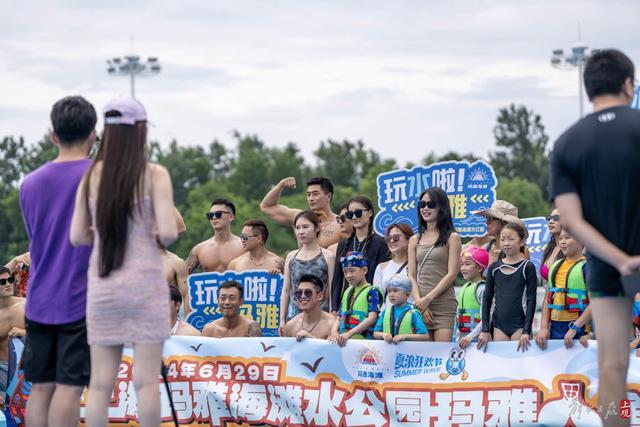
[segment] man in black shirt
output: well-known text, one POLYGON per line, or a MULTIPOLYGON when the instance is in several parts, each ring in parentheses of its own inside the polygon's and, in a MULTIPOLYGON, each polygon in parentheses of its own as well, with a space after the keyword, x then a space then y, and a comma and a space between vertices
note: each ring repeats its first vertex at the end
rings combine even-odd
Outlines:
POLYGON ((638 272, 640 268, 640 157, 640 111, 628 108, 633 96, 634 66, 630 59, 618 50, 603 50, 592 55, 585 66, 584 77, 586 90, 595 110, 567 130, 556 142, 551 160, 551 194, 560 213, 562 225, 587 247, 588 254, 587 285, 591 294, 591 306, 595 321, 598 344, 600 409, 606 425, 628 425, 628 421, 616 415, 606 415, 619 410, 618 403, 626 397, 626 380, 629 353, 627 341, 630 331, 632 297, 623 295, 620 277, 638 272))

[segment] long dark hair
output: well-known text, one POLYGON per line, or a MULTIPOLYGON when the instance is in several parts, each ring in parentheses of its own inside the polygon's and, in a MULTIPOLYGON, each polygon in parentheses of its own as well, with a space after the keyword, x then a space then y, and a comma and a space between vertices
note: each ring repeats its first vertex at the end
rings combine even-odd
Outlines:
MULTIPOLYGON (((97 195, 96 218, 95 226, 100 236, 99 259, 99 277, 109 276, 110 272, 122 266, 125 256, 128 231, 128 220, 132 213, 136 200, 142 200, 144 189, 144 176, 147 158, 146 153, 146 138, 147 128, 145 122, 140 122, 133 125, 105 125, 103 137, 94 162, 87 173, 86 197, 88 201, 90 177, 97 163, 101 161, 100 181, 97 195)), ((106 117, 119 116, 118 112, 107 112, 106 117)))
MULTIPOLYGON (((546 262, 553 252, 554 250, 557 246, 557 241, 554 235, 551 235, 549 240, 543 252, 542 263, 542 264, 546 263, 546 262)), ((563 259, 564 259, 564 255, 561 249, 558 253, 556 260, 563 259)))
MULTIPOLYGON (((368 233, 363 243, 363 247, 366 247, 367 243, 374 232, 374 224, 375 210, 372 201, 367 197, 362 195, 358 195, 353 197, 348 201, 347 208, 353 203, 358 203, 364 206, 367 210, 371 212, 370 221, 368 227, 368 233)), ((353 242, 356 237, 356 231, 355 226, 354 228, 350 236, 349 236, 341 254, 338 259, 346 254, 351 246, 353 242)))
MULTIPOLYGON (((430 187, 421 193, 418 200, 422 200, 424 195, 428 194, 431 201, 435 203, 438 210, 438 218, 436 226, 439 236, 434 246, 445 246, 447 243, 451 233, 455 232, 455 228, 453 224, 452 216, 448 197, 445 191, 438 187, 430 187)), ((418 241, 419 241, 423 233, 427 231, 427 225, 420 212, 420 208, 417 206, 418 214, 418 241)))
POLYGON ((295 228, 299 219, 303 218, 307 220, 313 224, 316 231, 316 237, 318 237, 320 233, 320 220, 318 215, 314 212, 310 210, 306 210, 298 213, 295 217, 293 223, 294 228, 295 228))

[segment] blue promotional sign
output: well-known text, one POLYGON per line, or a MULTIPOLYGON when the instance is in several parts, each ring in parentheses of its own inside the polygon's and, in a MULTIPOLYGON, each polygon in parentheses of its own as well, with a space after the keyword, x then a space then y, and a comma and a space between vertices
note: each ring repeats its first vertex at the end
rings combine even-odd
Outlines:
POLYGON ((443 188, 449 198, 455 229, 464 237, 480 236, 486 233, 485 218, 470 212, 490 208, 494 202, 497 179, 491 166, 484 161, 469 162, 449 161, 432 164, 428 166, 416 166, 411 169, 400 169, 380 174, 377 178, 378 197, 380 210, 375 219, 374 226, 377 233, 383 235, 389 225, 400 222, 409 223, 416 232, 418 228, 418 216, 417 203, 419 195, 426 189, 432 186, 443 188))
POLYGON ((634 93, 634 97, 630 105, 630 107, 636 109, 640 109, 640 86, 638 86, 635 91, 634 93))
POLYGON ((251 270, 242 272, 228 271, 223 273, 213 272, 194 274, 190 275, 188 279, 191 311, 187 317, 186 321, 200 330, 208 323, 222 317, 218 305, 218 286, 225 281, 237 281, 243 285, 244 304, 241 308, 241 315, 251 318, 260 324, 264 336, 278 336, 279 313, 280 299, 284 282, 282 274, 271 275, 266 270, 251 270))
POLYGON ((531 261, 536 265, 536 271, 540 271, 544 250, 550 238, 550 234, 547 225, 546 219, 543 217, 524 218, 523 221, 527 228, 529 235, 527 242, 527 246, 530 253, 531 261))

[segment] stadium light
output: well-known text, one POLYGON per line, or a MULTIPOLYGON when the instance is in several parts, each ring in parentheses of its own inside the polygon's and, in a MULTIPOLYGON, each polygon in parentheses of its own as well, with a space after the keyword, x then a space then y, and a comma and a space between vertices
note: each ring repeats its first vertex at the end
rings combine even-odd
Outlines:
POLYGON ((143 77, 157 75, 162 69, 157 57, 149 57, 145 60, 141 60, 140 56, 131 54, 123 57, 117 57, 107 60, 107 72, 111 75, 126 76, 130 76, 130 86, 131 96, 135 98, 135 78, 138 76, 143 77))

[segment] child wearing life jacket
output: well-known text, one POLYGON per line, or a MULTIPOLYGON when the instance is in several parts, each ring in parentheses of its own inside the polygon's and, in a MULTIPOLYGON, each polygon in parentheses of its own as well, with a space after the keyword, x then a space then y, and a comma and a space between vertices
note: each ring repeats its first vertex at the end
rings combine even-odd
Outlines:
POLYGON ((340 260, 345 278, 349 285, 342 295, 340 309, 338 313, 339 321, 335 324, 331 340, 341 346, 345 345, 348 339, 371 339, 383 298, 381 291, 366 281, 367 267, 367 261, 363 253, 354 251, 346 254, 340 260))
POLYGON ((638 351, 640 348, 640 293, 637 293, 634 298, 634 302, 632 310, 632 317, 633 329, 634 333, 630 342, 630 349, 636 349, 637 351, 637 355, 640 356, 640 351, 638 351))
POLYGON ((457 327, 457 331, 459 339, 458 343, 461 348, 466 348, 473 341, 477 338, 481 331, 481 305, 485 284, 483 272, 488 267, 489 255, 486 249, 477 247, 468 247, 461 255, 461 274, 466 281, 458 295, 457 327))
POLYGON ((564 228, 558 237, 558 243, 565 258, 558 260, 550 266, 548 278, 548 287, 545 294, 545 301, 543 305, 540 329, 536 339, 537 344, 542 349, 546 348, 546 339, 563 339, 567 348, 572 347, 574 339, 578 339, 583 346, 587 348, 590 335, 590 315, 589 298, 585 283, 586 275, 586 260, 583 254, 583 246, 568 233, 564 228))
POLYGON ((408 277, 400 274, 391 277, 386 284, 387 298, 391 304, 381 312, 374 329, 373 337, 376 339, 382 339, 389 344, 393 343, 396 344, 401 341, 405 340, 410 341, 423 341, 427 340, 427 329, 421 314, 410 304, 406 302, 411 294, 412 284, 408 277))

